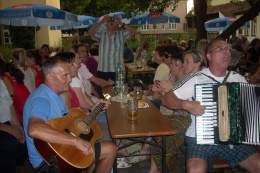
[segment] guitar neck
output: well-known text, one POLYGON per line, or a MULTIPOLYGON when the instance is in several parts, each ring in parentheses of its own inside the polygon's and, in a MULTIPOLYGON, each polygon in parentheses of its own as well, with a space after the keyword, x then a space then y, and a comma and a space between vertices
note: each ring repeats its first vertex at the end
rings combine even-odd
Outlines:
POLYGON ((83 121, 88 125, 90 125, 102 111, 105 105, 105 103, 99 103, 88 115, 83 121))

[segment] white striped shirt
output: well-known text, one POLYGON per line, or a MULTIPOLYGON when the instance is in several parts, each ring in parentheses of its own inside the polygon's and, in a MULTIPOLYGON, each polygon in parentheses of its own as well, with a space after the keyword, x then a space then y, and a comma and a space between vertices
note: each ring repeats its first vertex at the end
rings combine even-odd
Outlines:
POLYGON ((105 30, 106 31, 100 31, 96 32, 95 37, 93 37, 93 40, 95 40, 100 43, 99 44, 99 60, 98 71, 107 72, 115 72, 115 69, 118 62, 122 64, 124 62, 123 58, 124 48, 125 41, 129 38, 130 38, 130 34, 128 30, 121 31, 117 31, 112 35, 110 35, 109 31, 105 30))

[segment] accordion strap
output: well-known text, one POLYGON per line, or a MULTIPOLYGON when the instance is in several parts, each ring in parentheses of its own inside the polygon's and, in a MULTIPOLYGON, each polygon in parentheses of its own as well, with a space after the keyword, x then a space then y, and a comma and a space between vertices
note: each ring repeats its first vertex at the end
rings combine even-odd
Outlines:
MULTIPOLYGON (((221 84, 225 84, 229 76, 231 71, 228 71, 228 72, 221 84)), ((203 73, 200 73, 206 76, 214 81, 218 83, 221 83, 212 77, 203 73)))

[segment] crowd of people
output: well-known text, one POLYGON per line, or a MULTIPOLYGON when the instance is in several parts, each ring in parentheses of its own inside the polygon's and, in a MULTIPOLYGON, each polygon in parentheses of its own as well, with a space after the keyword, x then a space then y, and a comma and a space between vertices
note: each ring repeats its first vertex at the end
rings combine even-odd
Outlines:
MULTIPOLYGON (((167 154, 167 172, 175 172, 177 167, 176 154, 180 146, 184 145, 185 140, 187 144, 187 172, 206 172, 212 166, 214 159, 219 158, 224 160, 232 167, 239 166, 251 172, 257 172, 260 168, 260 153, 255 147, 244 145, 236 145, 231 147, 227 145, 198 145, 195 141, 195 116, 201 116, 205 111, 205 107, 201 106, 199 102, 193 100, 194 96, 194 85, 198 83, 217 82, 221 83, 224 79, 230 82, 248 82, 239 73, 242 69, 253 74, 249 82, 256 83, 260 81, 260 39, 256 38, 250 42, 244 36, 235 38, 232 45, 221 39, 201 40, 197 43, 192 39, 187 42, 183 40, 179 43, 169 38, 155 48, 153 56, 151 53, 149 41, 144 41, 134 54, 127 44, 127 40, 136 33, 135 28, 122 22, 121 18, 105 15, 103 19, 90 29, 89 34, 97 43, 90 46, 85 43, 76 44, 66 50, 58 49, 52 52, 46 43, 39 49, 29 49, 17 48, 13 50, 13 63, 6 63, 0 57, 0 136, 1 140, 0 149, 0 168, 5 172, 16 173, 16 165, 22 165, 28 157, 33 169, 38 173, 52 172, 54 168, 43 159, 34 147, 34 139, 38 139, 48 143, 54 143, 73 146, 87 155, 93 154, 92 164, 87 168, 87 172, 109 173, 112 169, 113 164, 117 154, 122 154, 129 157, 120 161, 127 166, 148 158, 147 156, 134 159, 126 151, 117 153, 116 145, 112 143, 108 137, 96 142, 93 146, 87 141, 69 134, 59 132, 45 123, 50 119, 64 116, 69 113, 71 108, 77 108, 87 113, 91 112, 98 104, 104 103, 104 110, 108 108, 110 103, 103 98, 102 88, 113 85, 116 77, 115 69, 118 63, 129 62, 140 59, 145 54, 149 60, 156 64, 156 71, 152 82, 148 87, 151 100, 161 112, 178 130, 178 135, 168 136, 166 140, 167 154), (98 30, 104 23, 107 29, 103 31, 98 30), (227 72, 234 68, 235 71, 227 72)), ((150 173, 157 173, 161 171, 161 155, 152 155, 150 173)), ((146 154, 150 152, 162 152, 157 148, 144 143, 138 154, 146 154)), ((106 116, 104 111, 99 116, 98 122, 103 123, 106 127, 103 133, 108 133, 106 116)), ((158 136, 157 141, 162 140, 158 136)))

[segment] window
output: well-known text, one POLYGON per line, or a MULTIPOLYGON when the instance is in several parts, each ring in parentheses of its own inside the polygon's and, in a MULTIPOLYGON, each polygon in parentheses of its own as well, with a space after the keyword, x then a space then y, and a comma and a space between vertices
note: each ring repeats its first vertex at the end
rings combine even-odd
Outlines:
POLYGON ((243 30, 241 29, 239 29, 238 32, 239 35, 242 35, 243 34, 243 30))
POLYGON ((165 26, 166 25, 162 24, 162 30, 165 30, 165 26))
POLYGON ((176 23, 170 23, 169 25, 169 29, 172 30, 176 30, 177 28, 176 23))
POLYGON ((251 33, 252 36, 256 36, 257 32, 257 22, 256 18, 252 20, 251 33))
POLYGON ((4 34, 4 44, 11 44, 12 42, 11 43, 10 30, 8 29, 4 29, 3 33, 4 32, 3 36, 4 34))
POLYGON ((245 29, 245 35, 248 36, 249 36, 249 29, 245 29))
POLYGON ((157 30, 157 25, 155 24, 153 24, 153 30, 157 30))
POLYGON ((147 23, 146 25, 142 25, 142 30, 149 30, 149 25, 147 23))

